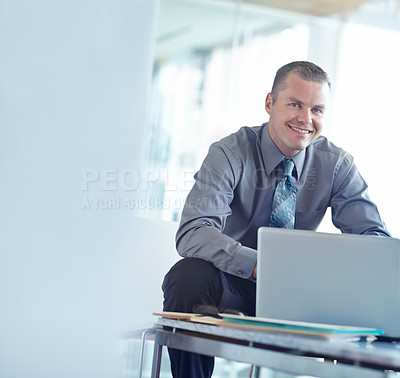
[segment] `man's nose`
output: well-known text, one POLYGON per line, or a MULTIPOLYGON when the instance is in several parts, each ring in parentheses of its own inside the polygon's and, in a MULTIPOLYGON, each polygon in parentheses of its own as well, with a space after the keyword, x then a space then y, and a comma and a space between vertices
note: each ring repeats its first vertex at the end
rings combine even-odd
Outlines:
POLYGON ((312 120, 312 116, 311 109, 304 107, 300 110, 300 111, 298 115, 298 120, 303 124, 311 124, 312 120))

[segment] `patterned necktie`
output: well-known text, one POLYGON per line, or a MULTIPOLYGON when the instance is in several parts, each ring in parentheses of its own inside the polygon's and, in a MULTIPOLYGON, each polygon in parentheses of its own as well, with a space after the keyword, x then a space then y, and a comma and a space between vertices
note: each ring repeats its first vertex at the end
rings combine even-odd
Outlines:
POLYGON ((292 171, 294 167, 294 163, 292 159, 286 159, 281 162, 284 169, 284 177, 279 182, 276 188, 273 201, 269 227, 294 229, 295 220, 296 196, 296 190, 292 178, 292 171))

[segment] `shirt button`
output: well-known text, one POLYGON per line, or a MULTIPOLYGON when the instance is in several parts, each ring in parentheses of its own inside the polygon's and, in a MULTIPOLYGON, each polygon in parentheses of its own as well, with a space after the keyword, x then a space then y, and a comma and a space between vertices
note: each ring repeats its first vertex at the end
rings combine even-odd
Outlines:
POLYGON ((243 271, 239 270, 241 271, 238 271, 238 275, 241 276, 243 275, 243 271))

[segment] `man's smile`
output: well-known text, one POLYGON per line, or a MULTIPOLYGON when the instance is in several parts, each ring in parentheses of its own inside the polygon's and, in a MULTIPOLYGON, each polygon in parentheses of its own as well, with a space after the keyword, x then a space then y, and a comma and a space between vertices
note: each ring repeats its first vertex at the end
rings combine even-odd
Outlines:
POLYGON ((308 134, 312 132, 311 130, 303 129, 293 126, 289 125, 288 124, 289 128, 290 128, 295 131, 299 132, 303 134, 308 134))

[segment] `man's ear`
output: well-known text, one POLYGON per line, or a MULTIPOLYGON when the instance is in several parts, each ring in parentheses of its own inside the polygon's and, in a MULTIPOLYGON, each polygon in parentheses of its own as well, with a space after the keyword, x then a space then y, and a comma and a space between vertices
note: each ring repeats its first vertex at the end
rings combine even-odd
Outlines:
POLYGON ((272 106, 272 97, 271 93, 268 93, 268 94, 265 101, 265 108, 268 114, 270 115, 271 110, 272 106))

